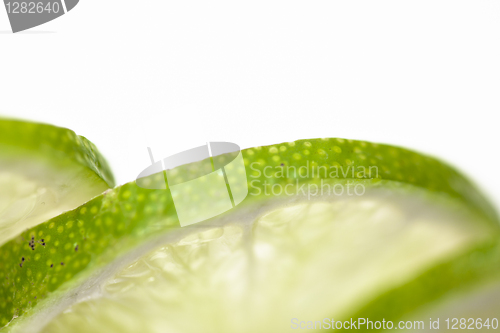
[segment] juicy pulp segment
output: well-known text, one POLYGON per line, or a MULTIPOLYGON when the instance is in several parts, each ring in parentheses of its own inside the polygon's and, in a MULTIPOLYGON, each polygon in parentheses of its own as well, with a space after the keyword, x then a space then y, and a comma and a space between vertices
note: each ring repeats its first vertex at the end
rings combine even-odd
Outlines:
POLYGON ((93 331, 148 332, 259 332, 263 331, 282 332, 291 331, 291 319, 322 320, 326 317, 344 318, 384 291, 417 278, 420 274, 440 262, 446 261, 490 238, 490 228, 476 224, 471 215, 455 210, 446 209, 418 196, 376 189, 360 197, 334 197, 280 204, 255 220, 231 221, 218 227, 211 226, 202 231, 192 228, 191 234, 171 243, 167 243, 119 270, 84 300, 67 309, 44 328, 42 332, 89 332, 93 331))
POLYGON ((106 163, 93 144, 83 137, 77 136, 73 131, 49 125, 14 120, 0 119, 0 245, 21 232, 64 212, 75 208, 113 186, 113 179, 106 163))
POLYGON ((4 243, 21 232, 62 213, 75 208, 109 188, 93 171, 65 162, 64 166, 54 165, 50 162, 30 157, 19 158, 1 163, 0 176, 0 244, 4 243), (37 164, 34 171, 32 164, 37 164))
MULTIPOLYGON (((435 322, 439 317, 439 329, 430 329, 428 324, 423 332, 449 332, 450 330, 447 326, 446 319, 450 320, 450 328, 455 324, 456 329, 460 327, 460 318, 466 318, 466 327, 472 327, 475 331, 480 330, 487 332, 492 330, 492 326, 488 326, 480 325, 488 322, 491 325, 493 318, 499 320, 498 315, 500 311, 500 280, 492 282, 485 282, 484 285, 479 286, 474 289, 451 295, 431 304, 412 314, 403 320, 408 320, 412 321, 432 318, 435 322), (452 319, 457 318, 458 324, 452 319)), ((494 330, 495 324, 492 325, 494 330)))

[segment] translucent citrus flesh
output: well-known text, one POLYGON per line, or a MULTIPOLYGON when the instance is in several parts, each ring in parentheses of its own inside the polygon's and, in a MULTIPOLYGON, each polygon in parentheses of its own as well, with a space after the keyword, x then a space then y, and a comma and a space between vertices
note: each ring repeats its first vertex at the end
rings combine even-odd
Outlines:
POLYGON ((92 143, 68 129, 45 124, 9 119, 0 118, 0 246, 22 232, 64 212, 76 208, 114 185, 114 181, 106 162, 92 143))
POLYGON ((424 307, 410 316, 402 319, 405 321, 425 320, 427 328, 421 331, 426 332, 450 332, 445 319, 450 319, 450 328, 455 323, 452 318, 457 318, 458 323, 455 327, 460 329, 460 319, 466 319, 466 328, 471 329, 485 331, 494 331, 491 326, 484 326, 483 323, 492 324, 492 318, 499 320, 500 306, 500 282, 496 281, 495 282, 485 283, 472 290, 450 295, 439 301, 428 305, 424 307), (428 322, 431 318, 435 323, 439 318, 439 329, 436 325, 432 330, 428 322))
POLYGON ((117 270, 115 274, 95 287, 86 299, 66 309, 44 327, 43 332, 196 332, 291 332, 291 319, 310 320, 347 317, 358 308, 385 291, 414 279, 422 272, 440 262, 446 261, 491 237, 486 226, 481 227, 471 216, 457 210, 445 209, 417 196, 396 194, 381 190, 375 190, 362 196, 326 198, 314 201, 303 200, 271 209, 254 221, 232 221, 226 224, 201 231, 194 229, 191 234, 173 242, 165 244, 117 270))
POLYGON ((21 232, 62 213, 77 207, 106 190, 110 187, 98 176, 92 171, 76 164, 68 164, 60 166, 40 159, 24 157, 23 158, 9 159, 8 164, 4 161, 0 170, 0 229, 0 245, 17 235, 21 232))
MULTIPOLYGON (((300 316, 345 316, 368 309, 372 301, 394 299, 398 294, 383 296, 421 279, 427 270, 437 267, 498 236, 498 219, 495 211, 474 185, 452 168, 434 159, 400 148, 342 139, 313 139, 254 148, 243 151, 250 194, 241 205, 216 218, 188 228, 180 228, 170 190, 147 190, 139 188, 133 182, 106 192, 81 206, 24 231, 0 247, 0 324, 19 331, 106 331, 156 331, 191 331, 203 327, 203 331, 279 331, 289 329, 291 319, 300 316), (368 193, 359 197, 322 196, 308 195, 278 196, 265 194, 266 185, 312 184, 316 186, 323 180, 344 185, 348 183, 365 184, 368 193), (305 177, 300 170, 333 167, 343 169, 339 177, 308 173, 305 177), (378 168, 375 175, 349 173, 355 167, 378 168), (280 176, 280 167, 294 169, 287 177, 280 176), (29 239, 35 239, 36 249, 29 247, 29 239)), ((77 147, 87 147, 76 157, 109 185, 109 171, 101 172, 102 158, 94 158, 94 149, 84 140, 77 147)), ((382 308, 396 317, 415 310, 417 306, 433 300, 433 287, 445 278, 430 282, 419 294, 419 303, 409 311, 393 304, 382 308)), ((468 262, 451 273, 457 283, 441 288, 455 292, 469 282, 473 284, 483 277, 475 276, 469 281, 460 274, 478 268, 474 262, 468 262)), ((29 197, 36 187, 28 182, 15 182, 13 195, 16 202, 40 200, 40 196, 29 197)), ((4 211, 22 215, 23 209, 9 209, 10 203, 3 206, 4 211)), ((405 304, 414 304, 410 300, 416 293, 405 295, 405 304)), ((57 163, 61 170, 72 169, 57 163)))

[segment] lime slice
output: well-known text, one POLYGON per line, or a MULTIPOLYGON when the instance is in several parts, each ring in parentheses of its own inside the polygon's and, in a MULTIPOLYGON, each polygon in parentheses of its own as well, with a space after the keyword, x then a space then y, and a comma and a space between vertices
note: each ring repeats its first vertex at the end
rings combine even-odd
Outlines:
POLYGON ((71 209, 75 208, 99 194, 113 185, 113 179, 106 163, 93 144, 83 137, 77 135, 70 130, 49 125, 14 120, 0 119, 0 244, 4 243, 22 231, 71 209))
MULTIPOLYGON (((200 223, 180 228, 170 190, 145 190, 132 183, 110 190, 79 207, 26 231, 0 248, 1 313, 0 322, 12 331, 79 332, 107 331, 126 332, 282 332, 329 318, 342 319, 361 314, 381 315, 390 320, 410 317, 450 297, 476 293, 485 282, 495 287, 500 281, 500 228, 495 211, 471 183, 452 168, 437 160, 400 148, 341 139, 314 139, 243 150, 249 193, 243 202, 227 212, 200 223), (28 240, 44 238, 45 245, 31 250, 28 240)), ((192 192, 194 208, 199 200, 192 192)), ((161 181, 164 174, 153 175, 161 181)), ((193 171, 198 163, 188 166, 193 171)))

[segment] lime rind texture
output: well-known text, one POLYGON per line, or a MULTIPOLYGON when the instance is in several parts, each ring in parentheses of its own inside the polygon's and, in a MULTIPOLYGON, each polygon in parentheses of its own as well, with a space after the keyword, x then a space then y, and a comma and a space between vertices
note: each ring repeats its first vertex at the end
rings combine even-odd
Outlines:
MULTIPOLYGON (((170 190, 148 190, 140 188, 133 182, 108 191, 78 208, 58 216, 27 231, 0 247, 0 325, 7 325, 15 318, 33 312, 40 301, 49 298, 52 293, 65 287, 72 280, 105 265, 132 247, 157 234, 180 228, 170 190)), ((312 139, 244 150, 243 154, 249 189, 249 194, 242 204, 225 214, 231 214, 235 211, 267 199, 266 188, 275 184, 312 183, 320 184, 322 179, 333 181, 348 181, 384 186, 385 182, 406 184, 422 188, 457 201, 498 228, 498 220, 495 210, 479 192, 473 184, 454 169, 435 159, 405 149, 359 141, 336 139, 312 139), (313 173, 314 168, 327 167, 328 173, 313 173), (281 176, 280 169, 289 167, 287 176, 281 176), (367 173, 366 168, 376 167, 377 173, 367 173), (360 172, 359 166, 365 167, 365 173, 360 172), (342 171, 332 175, 336 167, 342 171)), ((108 170, 106 165, 87 140, 81 138, 81 150, 71 150, 75 157, 79 156, 98 169, 108 170)), ((61 152, 69 154, 68 149, 60 148, 61 152)), ((108 177, 107 172, 100 170, 104 177, 108 177)), ((164 177, 160 174, 151 177, 164 177)))
POLYGON ((335 179, 338 174, 338 179, 382 179, 405 183, 420 187, 433 192, 442 193, 458 199, 495 223, 498 223, 498 216, 495 209, 472 182, 454 168, 435 158, 406 149, 382 144, 336 138, 302 140, 263 147, 251 148, 243 151, 249 180, 259 180, 253 184, 263 184, 266 179, 268 184, 299 181, 317 181, 324 178, 335 179), (292 170, 283 177, 279 174, 281 168, 292 170), (301 172, 300 167, 307 167, 310 171, 307 177, 302 177, 306 172, 301 172), (262 170, 268 166, 267 175, 274 173, 275 177, 267 177, 262 170), (294 177, 293 169, 297 170, 294 177), (325 168, 327 172, 325 178, 325 168), (311 172, 316 169, 316 173, 311 172))
POLYGON ((109 187, 115 187, 115 182, 112 174, 107 162, 97 149, 94 144, 82 136, 77 135, 71 130, 51 125, 25 121, 0 118, 0 145, 4 154, 10 154, 14 156, 20 153, 26 153, 33 154, 57 163, 61 160, 73 160, 95 172, 98 176, 104 180, 109 187))

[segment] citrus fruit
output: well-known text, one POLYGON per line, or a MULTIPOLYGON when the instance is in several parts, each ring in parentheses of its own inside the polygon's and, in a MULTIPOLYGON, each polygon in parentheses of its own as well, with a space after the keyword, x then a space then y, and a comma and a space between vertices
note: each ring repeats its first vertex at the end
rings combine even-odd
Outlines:
MULTIPOLYGON (((436 313, 445 313, 455 306, 472 307, 470 299, 485 300, 500 287, 500 228, 495 210, 470 181, 453 168, 436 159, 401 148, 359 141, 329 138, 298 141, 242 150, 249 193, 243 202, 226 212, 203 222, 181 227, 170 190, 147 190, 132 182, 105 192, 76 208, 23 231, 0 248, 0 322, 9 332, 286 332, 323 322, 325 318, 340 320, 362 317, 395 321, 436 313), (44 246, 31 247, 31 239, 44 239, 44 246)), ((181 195, 189 195, 194 209, 201 200, 196 190, 187 188, 181 195)), ((180 168, 195 170, 205 163, 201 161, 180 168)), ((222 165, 227 155, 213 157, 222 165)), ((163 179, 164 174, 151 175, 153 181, 163 179)), ((499 309, 497 302, 488 308, 499 309)))
POLYGON ((60 214, 65 211, 75 208, 109 188, 114 186, 114 180, 107 164, 94 145, 85 138, 77 135, 71 130, 50 125, 0 118, 0 245, 24 230, 60 214))

